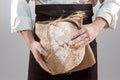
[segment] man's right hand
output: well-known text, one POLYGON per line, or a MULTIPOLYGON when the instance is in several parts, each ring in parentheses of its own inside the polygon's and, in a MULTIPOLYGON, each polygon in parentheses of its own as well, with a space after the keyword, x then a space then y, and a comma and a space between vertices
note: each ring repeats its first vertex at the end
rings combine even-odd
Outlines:
POLYGON ((36 41, 33 41, 30 45, 30 49, 32 52, 34 56, 34 57, 36 60, 44 70, 50 73, 52 73, 50 71, 43 60, 41 56, 41 55, 46 56, 47 56, 47 52, 43 49, 40 43, 36 41))
POLYGON ((33 35, 31 30, 25 30, 20 32, 25 40, 28 46, 32 52, 35 59, 43 69, 49 73, 51 73, 51 71, 49 70, 41 56, 41 55, 46 56, 47 56, 47 53, 43 48, 40 43, 34 40, 33 35))

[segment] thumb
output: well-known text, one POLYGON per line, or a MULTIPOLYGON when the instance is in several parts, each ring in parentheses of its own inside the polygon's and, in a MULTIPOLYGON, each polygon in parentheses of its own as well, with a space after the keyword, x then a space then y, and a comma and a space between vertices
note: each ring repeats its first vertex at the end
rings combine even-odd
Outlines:
POLYGON ((47 56, 49 54, 40 46, 37 47, 38 52, 44 56, 47 56))

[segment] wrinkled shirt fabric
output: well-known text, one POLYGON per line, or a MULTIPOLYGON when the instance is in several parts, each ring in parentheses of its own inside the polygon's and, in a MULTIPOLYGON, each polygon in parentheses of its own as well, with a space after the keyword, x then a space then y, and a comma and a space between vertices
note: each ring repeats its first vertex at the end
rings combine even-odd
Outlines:
MULTIPOLYGON (((96 14, 96 17, 101 17, 107 21, 109 29, 110 28, 111 28, 115 29, 117 20, 118 20, 118 14, 117 14, 120 8, 120 0, 32 0, 30 1, 35 1, 35 5, 39 5, 52 4, 92 4, 93 6, 94 7, 98 1, 102 4, 101 5, 99 9, 96 14)), ((30 8, 27 2, 28 1, 30 0, 25 1, 27 0, 11 0, 11 32, 18 32, 24 30, 33 30, 33 24, 34 24, 33 22, 30 8)))

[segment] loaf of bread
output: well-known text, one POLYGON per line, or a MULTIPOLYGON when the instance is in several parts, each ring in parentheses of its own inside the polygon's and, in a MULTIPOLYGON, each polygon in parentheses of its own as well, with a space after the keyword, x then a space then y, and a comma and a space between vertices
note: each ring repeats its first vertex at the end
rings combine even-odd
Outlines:
POLYGON ((75 32, 76 32, 81 28, 82 24, 83 17, 83 13, 81 11, 81 15, 79 12, 79 16, 71 16, 64 19, 60 19, 53 21, 40 21, 36 23, 36 31, 35 29, 36 34, 39 38, 42 45, 47 52, 48 54, 47 56, 43 56, 43 58, 46 64, 52 73, 53 75, 65 73, 72 72, 84 69, 85 68, 87 68, 93 65, 95 62, 94 56, 91 49, 89 45, 87 46, 81 46, 83 47, 77 46, 79 47, 72 46, 68 43, 71 41, 71 38, 75 32), (89 56, 88 56, 89 58, 84 61, 82 60, 85 60, 86 53, 86 49, 87 47, 87 52, 89 56), (82 67, 78 68, 75 67, 80 66, 81 63, 83 64, 82 67), (89 63, 88 64, 86 62, 86 61, 90 59, 89 63), (82 62, 85 62, 85 65, 84 63, 82 62), (86 67, 86 64, 88 65, 86 67))

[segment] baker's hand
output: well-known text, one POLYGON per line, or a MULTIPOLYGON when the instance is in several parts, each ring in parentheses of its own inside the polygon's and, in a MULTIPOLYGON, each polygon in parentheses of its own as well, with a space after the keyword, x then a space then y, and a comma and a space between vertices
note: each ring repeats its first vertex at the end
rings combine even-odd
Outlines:
POLYGON ((99 31, 94 28, 91 24, 87 25, 84 25, 82 29, 78 30, 72 37, 72 41, 70 43, 71 45, 76 46, 84 46, 88 44, 93 41, 96 37, 98 35, 99 31))
POLYGON ((93 23, 85 25, 82 26, 82 29, 79 30, 75 33, 74 33, 70 42, 71 45, 76 46, 84 46, 88 44, 94 40, 103 28, 106 24, 107 24, 105 20, 101 18, 97 18, 93 23))
POLYGON ((32 52, 35 59, 40 65, 44 70, 50 73, 51 73, 50 70, 49 70, 41 56, 41 55, 46 56, 47 54, 47 53, 41 45, 40 43, 34 40, 33 34, 31 30, 22 30, 24 31, 20 31, 20 32, 22 35, 29 48, 32 52))
POLYGON ((47 56, 47 52, 43 49, 40 43, 36 41, 35 41, 31 43, 30 48, 34 56, 34 57, 36 60, 44 70, 50 73, 51 73, 50 70, 49 70, 41 56, 41 55, 46 56, 47 56))

